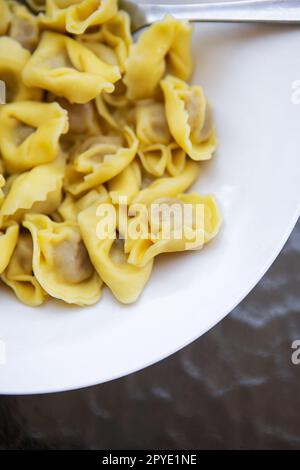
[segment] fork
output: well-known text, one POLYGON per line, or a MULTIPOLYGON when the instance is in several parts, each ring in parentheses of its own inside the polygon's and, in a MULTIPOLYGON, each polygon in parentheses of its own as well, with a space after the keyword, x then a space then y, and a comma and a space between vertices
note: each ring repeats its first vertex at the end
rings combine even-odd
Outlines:
POLYGON ((177 18, 191 21, 214 22, 253 22, 276 23, 300 23, 300 0, 248 0, 216 1, 204 2, 187 0, 183 1, 174 0, 168 1, 164 0, 160 1, 150 0, 120 0, 120 7, 128 12, 131 16, 133 32, 151 24, 156 21, 161 20, 166 14, 170 14, 177 18))

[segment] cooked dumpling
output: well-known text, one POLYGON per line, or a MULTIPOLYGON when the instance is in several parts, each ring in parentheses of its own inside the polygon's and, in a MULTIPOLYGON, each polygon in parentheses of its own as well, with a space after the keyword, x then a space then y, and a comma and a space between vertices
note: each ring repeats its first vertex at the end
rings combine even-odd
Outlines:
POLYGON ((22 102, 5 105, 0 108, 0 149, 8 172, 19 172, 27 170, 41 164, 53 161, 57 156, 59 152, 59 142, 60 136, 68 131, 68 117, 67 112, 56 103, 22 102))
POLYGON ((154 144, 163 144, 167 145, 171 139, 171 135, 169 130, 165 112, 164 104, 153 101, 145 101, 138 104, 136 111, 136 130, 137 136, 140 141, 142 147, 154 144))
POLYGON ((74 195, 78 195, 107 181, 121 172, 125 167, 129 165, 136 155, 138 143, 134 133, 127 127, 124 132, 124 137, 120 135, 103 136, 95 137, 88 139, 76 149, 72 160, 70 164, 67 168, 65 186, 67 191, 74 195))
POLYGON ((67 194, 61 205, 59 207, 57 211, 58 215, 65 221, 77 222, 77 218, 79 213, 97 201, 98 203, 103 202, 109 201, 109 197, 108 193, 106 189, 102 184, 100 187, 96 189, 90 191, 79 199, 75 201, 74 197, 69 194, 67 194))
POLYGON ((91 305, 95 303, 100 299, 102 282, 94 270, 76 224, 70 222, 56 223, 46 216, 35 214, 27 214, 24 225, 31 233, 33 241, 33 269, 35 276, 40 284, 47 293, 53 297, 63 300, 67 303, 81 305, 91 305))
POLYGON ((37 17, 29 12, 29 10, 24 6, 16 2, 10 2, 12 13, 9 31, 9 36, 17 41, 25 48, 31 51, 36 47, 39 39, 39 29, 37 17))
POLYGON ((110 180, 109 179, 108 184, 109 194, 113 203, 117 204, 120 202, 127 204, 129 204, 136 195, 140 189, 142 180, 140 167, 136 161, 134 161, 129 165, 119 174, 110 180))
POLYGON ((0 37, 0 80, 4 81, 6 85, 6 102, 8 103, 16 101, 35 100, 39 100, 42 94, 41 90, 26 87, 22 81, 22 71, 30 57, 30 53, 19 44, 18 42, 11 38, 7 37, 0 37))
POLYGON ((188 160, 182 173, 176 176, 166 176, 157 179, 152 182, 146 187, 139 192, 133 200, 133 204, 143 204, 148 205, 156 199, 163 197, 175 197, 179 194, 187 190, 196 180, 199 174, 199 164, 190 160, 188 160))
POLYGON ((168 147, 169 151, 169 155, 167 164, 166 168, 168 172, 169 172, 171 176, 176 176, 183 172, 186 164, 186 154, 184 150, 175 143, 171 143, 168 147))
POLYGON ((59 159, 51 164, 38 166, 33 169, 18 176, 14 179, 0 210, 0 221, 12 218, 18 221, 23 217, 25 213, 32 212, 50 214, 54 212, 60 204, 62 195, 62 189, 65 166, 63 159, 59 159))
MULTIPOLYGON (((93 264, 100 277, 109 288, 117 299, 123 303, 132 303, 138 298, 145 286, 150 276, 152 269, 152 260, 142 268, 130 265, 127 260, 127 256, 124 251, 124 247, 122 241, 114 237, 107 236, 102 238, 102 233, 99 233, 99 228, 98 224, 101 219, 99 215, 99 204, 97 203, 80 213, 78 217, 79 224, 82 236, 93 264)), ((112 232, 116 231, 116 220, 110 220, 112 232)))
POLYGON ((191 158, 195 160, 205 160, 210 159, 217 146, 217 142, 210 110, 202 90, 200 86, 189 86, 183 81, 171 76, 169 76, 161 82, 162 89, 165 97, 167 119, 171 133, 178 145, 182 147, 191 158))
POLYGON ((46 5, 46 0, 25 0, 25 3, 28 4, 32 11, 38 12, 45 11, 46 5))
POLYGON ((5 179, 1 173, 0 176, 0 209, 2 204, 2 203, 4 199, 3 187, 5 186, 5 179))
MULTIPOLYGON (((199 172, 199 165, 195 162, 188 160, 183 172, 176 176, 166 176, 150 181, 149 184, 143 184, 144 188, 132 199, 129 211, 130 217, 128 221, 128 226, 134 227, 137 226, 141 226, 141 232, 145 234, 145 225, 144 221, 145 217, 145 210, 147 216, 147 207, 154 201, 161 198, 172 198, 185 191, 194 183, 198 176, 199 172)), ((134 243, 129 232, 122 236, 126 237, 125 244, 125 249, 126 253, 130 252, 134 243)))
POLYGON ((16 246, 18 238, 19 228, 18 224, 14 222, 9 222, 11 223, 6 224, 0 228, 0 275, 5 270, 8 264, 16 246))
POLYGON ((165 145, 161 144, 154 144, 139 150, 138 154, 140 158, 142 164, 145 170, 152 175, 157 176, 155 177, 160 177, 164 174, 170 157, 169 153, 169 147, 165 145))
POLYGON ((51 28, 63 32, 65 31, 72 34, 82 34, 90 27, 100 25, 108 21, 116 15, 117 11, 117 0, 46 0, 46 13, 39 16, 41 23, 44 27, 51 28))
POLYGON ((195 193, 178 195, 176 198, 161 198, 153 201, 149 207, 149 216, 150 226, 148 239, 142 239, 134 242, 129 255, 128 262, 136 266, 143 266, 156 256, 162 253, 201 249, 203 245, 216 236, 220 225, 220 215, 215 201, 212 196, 201 196, 195 193))
POLYGON ((129 56, 126 62, 126 72, 124 81, 128 88, 128 94, 129 98, 135 100, 153 97, 159 91, 159 83, 166 72, 170 73, 184 80, 188 79, 192 70, 192 65, 190 48, 191 32, 191 28, 189 24, 178 20, 170 16, 166 16, 163 20, 154 24, 143 32, 136 43, 131 46, 129 56))
MULTIPOLYGON (((7 0, 0 0, 0 35, 4 35, 7 31, 11 20, 11 14, 7 0)), ((1 45, 0 48, 1 50, 1 45)))
POLYGON ((126 60, 129 54, 129 49, 132 42, 132 38, 130 28, 130 19, 128 14, 123 11, 118 11, 118 13, 111 19, 96 30, 88 31, 77 39, 88 47, 92 49, 101 59, 106 61, 103 57, 107 57, 109 63, 117 63, 122 73, 125 71, 125 66, 126 60), (110 62, 111 59, 114 62, 110 62))
POLYGON ((28 62, 23 71, 23 80, 26 85, 45 89, 59 96, 67 98, 72 103, 84 104, 98 96, 102 91, 111 92, 114 90, 114 84, 120 77, 120 73, 118 67, 110 65, 100 60, 96 55, 83 45, 71 38, 57 33, 45 32, 42 36, 39 45, 28 62))
POLYGON ((43 303, 46 297, 46 293, 39 284, 34 275, 32 267, 33 249, 32 237, 28 231, 22 231, 19 236, 17 244, 13 254, 7 267, 1 277, 5 284, 12 288, 19 300, 27 305, 34 307, 39 306, 43 303))

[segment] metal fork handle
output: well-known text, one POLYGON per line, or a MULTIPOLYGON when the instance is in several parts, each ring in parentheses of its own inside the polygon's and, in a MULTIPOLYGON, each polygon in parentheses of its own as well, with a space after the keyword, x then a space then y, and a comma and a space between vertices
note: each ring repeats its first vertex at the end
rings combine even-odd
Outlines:
POLYGON ((133 25, 134 30, 150 24, 163 18, 166 14, 170 14, 179 19, 183 19, 193 21, 218 22, 254 22, 277 23, 300 23, 300 0, 233 0, 228 2, 220 1, 215 1, 203 3, 193 3, 189 1, 174 1, 170 3, 158 2, 154 0, 139 1, 135 0, 124 0, 120 2, 128 12, 131 13, 134 20, 133 25))

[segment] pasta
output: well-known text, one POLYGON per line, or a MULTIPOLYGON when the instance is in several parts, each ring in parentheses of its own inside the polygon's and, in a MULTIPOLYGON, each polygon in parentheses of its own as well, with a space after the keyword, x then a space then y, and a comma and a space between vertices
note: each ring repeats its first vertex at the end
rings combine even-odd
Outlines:
POLYGON ((45 214, 50 214, 54 212, 60 204, 62 195, 62 189, 64 174, 64 162, 61 158, 57 161, 51 164, 38 166, 29 171, 17 176, 13 181, 11 187, 8 191, 0 210, 0 220, 12 219, 19 222, 26 212, 39 212, 45 214))
POLYGON ((201 173, 201 161, 211 159, 217 146, 212 110, 200 86, 187 83, 193 70, 190 42, 192 30, 190 24, 168 16, 145 30, 133 41, 128 13, 118 9, 118 0, 26 0, 30 9, 13 0, 0 0, 0 78, 6 85, 6 102, 0 105, 0 279, 23 304, 36 308, 53 298, 71 305, 89 306, 99 302, 104 285, 120 303, 129 304, 138 300, 149 280, 154 266, 161 254, 200 250, 218 234, 222 220, 217 203, 212 195, 189 192, 201 173))
POLYGON ((7 30, 8 30, 11 19, 11 13, 9 7, 8 2, 4 0, 0 0, 0 35, 2 35, 6 34, 7 30))
POLYGON ((9 36, 17 41, 25 48, 31 51, 37 46, 39 40, 39 36, 40 32, 39 30, 38 21, 35 15, 31 14, 26 7, 21 5, 17 2, 11 1, 10 6, 12 12, 9 30, 9 36))
MULTIPOLYGON (((99 275, 110 289, 118 300, 123 303, 130 303, 137 300, 149 278, 152 270, 152 262, 145 264, 142 268, 128 264, 122 241, 115 238, 109 238, 102 239, 97 236, 97 226, 98 222, 97 211, 98 203, 88 208, 80 213, 78 219, 82 235, 91 259, 99 275)), ((116 231, 116 223, 112 229, 116 231)))
POLYGON ((186 152, 193 160, 205 160, 210 159, 216 148, 216 138, 212 123, 211 114, 201 88, 197 86, 189 86, 183 81, 171 76, 167 76, 161 83, 165 98, 167 119, 170 130, 175 140, 186 152))
POLYGON ((71 222, 57 223, 52 221, 47 216, 36 214, 26 214, 24 225, 30 232, 33 240, 33 271, 39 283, 48 294, 55 298, 63 300, 67 303, 81 305, 91 305, 95 303, 100 299, 102 282, 96 273, 90 261, 85 247, 82 241, 77 225, 71 222))
POLYGON ((110 92, 114 90, 114 84, 120 77, 120 73, 118 68, 102 61, 91 51, 80 43, 69 37, 60 34, 47 31, 43 33, 39 45, 24 68, 22 76, 25 84, 30 87, 36 87, 48 90, 57 95, 67 99, 72 103, 84 104, 93 99, 103 91, 110 92))
POLYGON ((30 53, 19 44, 18 42, 11 38, 4 36, 0 38, 0 79, 6 83, 6 103, 30 100, 40 100, 42 95, 41 90, 26 87, 22 81, 22 76, 21 78, 22 71, 30 57, 30 53))
POLYGON ((33 249, 31 236, 27 231, 23 231, 20 235, 15 249, 7 267, 1 277, 2 281, 11 288, 12 288, 19 300, 29 306, 36 307, 42 305, 46 298, 46 294, 34 276, 32 269, 32 263, 33 249))
POLYGON ((191 27, 187 23, 178 21, 168 15, 164 20, 153 25, 141 35, 137 43, 131 46, 131 50, 126 65, 126 72, 124 81, 128 88, 128 94, 131 99, 135 100, 149 98, 153 97, 157 93, 160 81, 167 70, 173 75, 184 80, 188 79, 192 70, 192 64, 190 50, 191 27))

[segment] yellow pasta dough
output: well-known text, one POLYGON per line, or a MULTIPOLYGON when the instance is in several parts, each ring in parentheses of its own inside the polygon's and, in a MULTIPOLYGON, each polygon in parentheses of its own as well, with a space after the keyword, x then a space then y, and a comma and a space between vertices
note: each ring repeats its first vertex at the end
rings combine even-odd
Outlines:
POLYGON ((197 86, 189 86, 183 81, 171 76, 167 76, 161 83, 165 98, 166 104, 166 114, 170 130, 177 144, 182 147, 193 160, 205 160, 210 159, 217 146, 216 138, 209 109, 201 87, 197 86))
POLYGON ((153 201, 150 210, 157 206, 157 210, 156 217, 154 210, 153 222, 149 216, 151 223, 151 231, 149 228, 149 237, 146 239, 138 240, 133 243, 128 259, 128 262, 136 266, 143 266, 156 256, 163 253, 200 249, 217 234, 220 224, 220 215, 215 201, 212 196, 201 196, 195 193, 178 195, 176 198, 161 198, 153 201))
POLYGON ((114 90, 114 84, 120 77, 119 67, 110 65, 102 61, 91 51, 80 43, 69 37, 57 33, 45 32, 42 36, 39 45, 26 65, 23 71, 23 81, 27 86, 43 88, 59 96, 67 98, 72 103, 84 104, 93 99, 103 91, 110 92, 114 90))
POLYGON ((46 0, 25 0, 25 3, 30 7, 32 11, 37 12, 45 11, 46 5, 46 0))
MULTIPOLYGON (((119 301, 126 304, 136 301, 144 288, 150 276, 152 269, 152 260, 142 268, 130 265, 127 260, 122 241, 115 238, 109 237, 101 239, 97 234, 97 226, 99 222, 98 212, 99 204, 95 204, 79 214, 78 219, 82 236, 93 264, 99 275, 115 296, 119 301)), ((113 227, 116 229, 116 222, 113 227)))
POLYGON ((37 280, 46 292, 53 297, 63 300, 67 303, 81 305, 91 305, 95 303, 100 299, 102 282, 95 272, 81 238, 81 236, 76 224, 70 222, 58 223, 54 222, 46 216, 37 214, 28 214, 23 225, 30 231, 33 241, 33 271, 37 280))
POLYGON ((133 41, 128 13, 118 9, 118 0, 26 0, 31 9, 13 0, 0 0, 0 78, 6 85, 6 104, 0 105, 0 277, 22 303, 32 307, 39 306, 52 297, 68 304, 87 306, 95 304, 101 297, 104 283, 119 302, 129 304, 137 300, 149 280, 156 257, 164 253, 198 250, 217 235, 222 220, 214 196, 187 192, 201 174, 201 161, 211 158, 217 145, 212 112, 201 86, 187 83, 192 71, 190 23, 168 16, 146 29, 133 41))
POLYGON ((11 19, 11 11, 10 11, 8 2, 5 0, 0 0, 0 35, 2 35, 6 34, 7 30, 8 30, 11 19))
POLYGON ((14 222, 11 222, 0 228, 0 275, 5 270, 10 260, 15 248, 18 238, 19 228, 18 224, 14 222))
POLYGON ((25 48, 31 51, 37 46, 39 39, 39 30, 38 21, 36 16, 30 13, 26 7, 14 1, 10 1, 10 6, 12 13, 9 30, 9 36, 17 41, 25 48))
POLYGON ((129 49, 132 42, 132 38, 130 30, 130 19, 128 14, 124 11, 120 11, 111 19, 102 25, 98 30, 86 33, 78 37, 78 40, 83 43, 97 54, 101 58, 107 58, 108 62, 114 64, 118 64, 122 74, 125 70, 125 66, 126 60, 129 54, 129 49))
POLYGON ((124 81, 128 88, 128 96, 135 100, 153 97, 157 93, 160 81, 167 70, 171 74, 184 80, 188 79, 192 70, 192 64, 190 48, 191 28, 189 24, 175 19, 170 16, 166 16, 164 20, 154 24, 142 33, 137 42, 131 46, 130 52, 126 64, 126 72, 124 81))
POLYGON ((19 221, 23 217, 25 213, 32 212, 36 212, 46 214, 50 214, 54 212, 60 204, 62 195, 62 190, 65 166, 63 159, 59 159, 51 164, 38 166, 33 169, 18 176, 14 179, 0 210, 0 220, 13 219, 19 221))
POLYGON ((33 248, 31 235, 26 231, 20 233, 16 247, 8 265, 1 277, 2 281, 12 289, 20 301, 29 306, 36 307, 42 305, 46 297, 46 293, 39 284, 33 273, 32 266, 33 248))
POLYGON ((128 165, 129 165, 136 155, 138 144, 136 137, 130 128, 126 128, 123 135, 101 136, 89 139, 77 148, 72 163, 68 166, 66 176, 66 187, 67 191, 74 195, 78 195, 112 178, 118 174, 128 165))
POLYGON ((117 14, 117 0, 46 0, 46 13, 40 15, 41 24, 45 27, 63 32, 65 31, 72 34, 82 34, 90 27, 100 25, 107 22, 117 14))
POLYGON ((93 189, 80 198, 76 200, 69 194, 67 194, 62 204, 58 207, 57 211, 60 217, 65 221, 77 222, 77 218, 79 213, 91 205, 96 202, 109 202, 109 197, 108 193, 106 189, 102 184, 97 189, 93 189))
POLYGON ((19 44, 18 42, 11 38, 5 36, 0 38, 0 79, 6 83, 6 102, 33 100, 38 100, 41 98, 42 94, 41 90, 26 87, 22 81, 22 71, 30 57, 30 53, 19 44))
POLYGON ((20 172, 32 168, 37 165, 53 161, 57 156, 59 152, 59 142, 60 136, 68 131, 68 117, 67 112, 56 103, 44 103, 24 101, 5 105, 0 108, 0 148, 6 167, 9 172, 20 172))

